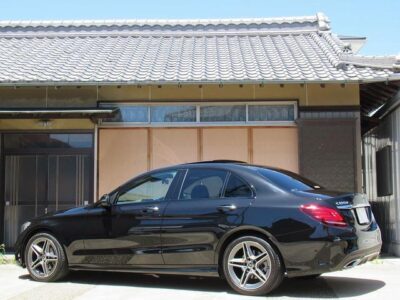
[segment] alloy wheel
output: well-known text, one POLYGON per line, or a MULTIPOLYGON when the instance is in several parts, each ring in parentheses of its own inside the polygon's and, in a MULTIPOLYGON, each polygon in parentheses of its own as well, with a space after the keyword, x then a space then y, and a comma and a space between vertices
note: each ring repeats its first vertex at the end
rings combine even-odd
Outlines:
POLYGON ((59 254, 56 246, 52 240, 48 238, 44 237, 39 237, 30 244, 28 251, 27 260, 27 265, 31 271, 36 276, 40 278, 46 278, 50 276, 55 272, 58 262, 59 254))
POLYGON ((271 259, 266 248, 260 243, 253 241, 243 241, 232 248, 228 257, 228 269, 229 275, 234 284, 241 289, 249 291, 258 289, 266 283, 271 273, 271 259))

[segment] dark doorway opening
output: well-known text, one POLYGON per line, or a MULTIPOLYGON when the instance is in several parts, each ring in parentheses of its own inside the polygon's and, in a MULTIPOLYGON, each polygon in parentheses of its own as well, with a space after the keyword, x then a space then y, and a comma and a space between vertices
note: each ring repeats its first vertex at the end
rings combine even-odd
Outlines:
POLYGON ((1 239, 8 249, 12 248, 19 233, 22 224, 30 219, 52 211, 65 209, 88 204, 93 198, 93 133, 5 133, 2 138, 3 194, 1 222, 3 228, 1 232, 1 239))

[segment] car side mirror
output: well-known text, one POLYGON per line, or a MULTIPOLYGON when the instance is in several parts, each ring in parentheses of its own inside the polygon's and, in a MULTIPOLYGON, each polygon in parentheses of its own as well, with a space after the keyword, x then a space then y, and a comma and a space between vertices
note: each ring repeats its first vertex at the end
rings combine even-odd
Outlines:
POLYGON ((112 206, 111 199, 110 195, 108 194, 104 194, 100 199, 100 206, 104 208, 110 208, 112 206))

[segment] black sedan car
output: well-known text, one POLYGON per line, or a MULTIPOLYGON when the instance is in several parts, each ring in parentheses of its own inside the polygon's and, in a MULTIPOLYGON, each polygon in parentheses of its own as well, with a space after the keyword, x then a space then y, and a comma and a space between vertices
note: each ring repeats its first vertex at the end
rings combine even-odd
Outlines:
POLYGON ((381 246, 381 235, 365 195, 329 191, 293 173, 283 170, 231 161, 214 161, 179 165, 152 171, 135 178, 106 195, 93 205, 52 213, 25 223, 15 247, 17 260, 27 269, 34 280, 49 282, 59 280, 70 270, 99 270, 165 274, 176 274, 223 277, 238 293, 250 295, 266 294, 276 288, 284 277, 317 276, 323 273, 352 267, 378 257, 381 246))

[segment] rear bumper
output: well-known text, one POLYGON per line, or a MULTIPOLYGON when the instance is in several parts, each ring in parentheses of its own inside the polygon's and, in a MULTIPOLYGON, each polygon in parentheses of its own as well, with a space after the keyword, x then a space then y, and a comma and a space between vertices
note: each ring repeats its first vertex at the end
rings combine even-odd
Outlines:
POLYGON ((332 241, 318 242, 309 242, 307 247, 309 252, 315 252, 316 256, 312 259, 308 261, 298 262, 289 266, 287 269, 287 277, 296 277, 312 275, 348 269, 378 258, 380 253, 382 244, 379 227, 375 227, 374 230, 359 232, 350 236, 348 235, 344 237, 340 238, 337 235, 332 241))
POLYGON ((375 259, 379 257, 380 252, 381 248, 381 245, 368 249, 364 249, 357 251, 354 252, 349 255, 346 256, 343 260, 336 268, 336 270, 349 269, 356 266, 363 264, 367 262, 375 259))
POLYGON ((344 253, 345 255, 340 262, 338 261, 334 267, 333 265, 333 271, 345 269, 348 269, 375 259, 379 256, 381 250, 382 244, 381 233, 378 225, 374 222, 368 229, 362 230, 358 230, 356 235, 356 239, 352 240, 348 242, 348 248, 346 248, 344 253))

